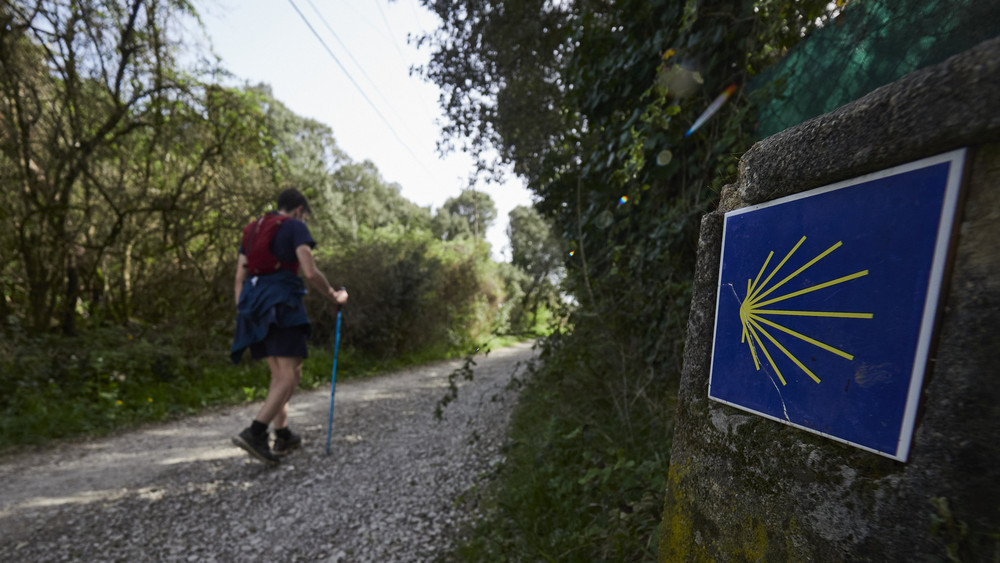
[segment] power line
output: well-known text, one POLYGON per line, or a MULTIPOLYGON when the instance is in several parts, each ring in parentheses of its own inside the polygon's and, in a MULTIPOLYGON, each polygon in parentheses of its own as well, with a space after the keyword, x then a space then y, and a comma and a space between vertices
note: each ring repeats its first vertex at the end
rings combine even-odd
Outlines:
POLYGON ((380 0, 374 0, 376 5, 388 31, 393 44, 404 66, 407 66, 406 60, 400 48, 386 16, 379 1, 380 0))
POLYGON ((345 7, 352 11, 359 20, 372 29, 372 31, 387 40, 391 38, 385 36, 385 31, 367 18, 367 16, 358 9, 355 4, 356 0, 346 0, 339 3, 341 7, 345 7))
POLYGON ((347 45, 343 42, 324 17, 312 0, 306 0, 325 26, 329 32, 345 51, 347 55, 358 68, 363 76, 367 79, 369 83, 383 102, 389 109, 393 113, 395 118, 401 123, 408 133, 412 133, 407 126, 405 119, 396 112, 392 105, 382 93, 373 79, 368 75, 363 66, 355 59, 347 45))
POLYGON ((417 10, 416 0, 410 0, 409 3, 414 16, 414 21, 418 26, 423 34, 427 36, 427 31, 419 21, 420 17, 417 10))
POLYGON ((292 6, 309 29, 320 42, 327 52, 345 74, 350 81, 370 106, 382 120, 399 143, 430 176, 434 178, 433 173, 427 168, 425 164, 399 135, 390 123, 374 104, 325 42, 298 7, 293 0, 289 0, 292 6))

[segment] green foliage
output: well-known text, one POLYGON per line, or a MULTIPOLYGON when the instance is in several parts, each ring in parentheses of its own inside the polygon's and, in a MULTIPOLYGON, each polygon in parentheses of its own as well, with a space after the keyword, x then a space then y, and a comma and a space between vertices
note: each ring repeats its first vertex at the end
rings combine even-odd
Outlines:
POLYGON ((519 280, 517 300, 513 304, 510 316, 509 325, 513 331, 521 331, 532 325, 538 325, 539 313, 557 306, 561 297, 559 285, 565 274, 563 263, 566 250, 562 240, 553 233, 551 225, 533 207, 517 206, 510 212, 508 234, 512 252, 512 264, 519 272, 523 272, 523 280, 519 280))
MULTIPOLYGON (((310 198, 319 265, 334 283, 351 289, 341 353, 347 372, 365 373, 458 354, 505 319, 504 294, 515 291, 508 268, 489 261, 489 246, 480 239, 497 212, 488 195, 469 191, 450 201, 436 216, 448 224, 436 237, 431 212, 402 198, 400 186, 385 182, 372 162, 353 163, 337 145, 330 127, 292 113, 265 85, 231 88, 215 83, 225 69, 182 66, 185 24, 198 16, 187 1, 42 0, 0 5, 0 217, 0 332, 0 446, 99 432, 194 411, 207 406, 262 398, 266 393, 266 369, 229 366, 226 354, 233 329, 233 281, 241 227, 274 205, 275 196, 286 187, 298 187, 310 198)), ((328 382, 334 311, 328 302, 308 296, 316 340, 302 381, 305 388, 328 382)))
MULTIPOLYGON (((347 287, 351 296, 344 318, 344 343, 365 355, 385 359, 414 354, 431 347, 443 353, 464 348, 482 334, 488 334, 497 315, 503 290, 494 265, 485 253, 489 248, 470 241, 439 241, 426 231, 417 231, 401 235, 385 232, 354 244, 317 252, 319 268, 331 277, 331 283, 347 287)), ((329 303, 310 295, 307 301, 317 333, 331 336, 336 312, 329 303)))
POLYGON ((994 553, 994 560, 1000 556, 1000 528, 994 523, 975 522, 971 525, 967 522, 957 517, 947 498, 943 497, 931 497, 928 502, 934 509, 930 516, 929 534, 940 541, 942 553, 940 557, 933 557, 928 560, 957 563, 976 560, 977 554, 994 553))
MULTIPOLYGON (((0 343, 0 453, 16 446, 43 445, 53 440, 102 435, 117 430, 198 413, 205 408, 264 400, 270 377, 265 363, 245 360, 238 366, 228 361, 229 332, 208 339, 178 327, 171 329, 136 326, 90 330, 79 336, 48 335, 30 336, 20 333, 0 343)), ((456 350, 429 349, 394 357, 368 356, 342 343, 338 360, 338 381, 374 375, 456 355, 456 350)), ((333 355, 332 344, 316 342, 310 344, 310 357, 305 360, 300 388, 307 390, 329 385, 333 355)))
MULTIPOLYGON (((434 415, 436 419, 441 420, 444 418, 444 408, 458 397, 458 391, 457 380, 461 379, 467 381, 472 381, 474 378, 474 366, 476 366, 475 357, 481 350, 481 346, 476 346, 474 350, 466 356, 463 365, 450 373, 448 379, 448 390, 435 407, 434 415)), ((488 355, 490 349, 486 349, 483 355, 488 355)))
POLYGON ((434 218, 433 231, 436 237, 449 241, 464 238, 484 239, 487 229, 495 221, 497 212, 494 203, 488 194, 470 189, 466 189, 458 196, 448 199, 434 218))
MULTIPOLYGON (((0 115, 0 169, 5 189, 0 192, 0 203, 8 212, 0 244, 5 258, 2 272, 8 313, 16 315, 23 327, 38 334, 57 324, 66 334, 74 334, 79 317, 90 314, 122 323, 138 312, 147 317, 171 309, 162 303, 135 298, 137 287, 159 296, 160 287, 147 288, 165 270, 187 274, 211 285, 218 273, 214 259, 220 251, 220 226, 228 225, 235 207, 225 188, 207 189, 227 181, 226 169, 240 159, 266 162, 266 144, 257 136, 261 118, 251 97, 199 84, 174 63, 175 25, 188 6, 186 2, 140 4, 98 0, 71 4, 41 1, 32 6, 13 6, 3 9, 5 24, 0 31, 0 115)), ((241 202, 253 204, 257 186, 244 185, 241 202)), ((210 304, 218 295, 202 293, 210 304)), ((183 293, 191 288, 175 285, 183 293)))
POLYGON ((86 336, 70 337, 49 335, 35 336, 18 335, 4 343, 0 371, 0 447, 47 442, 51 439, 103 433, 119 428, 196 412, 208 406, 241 402, 260 393, 244 391, 266 387, 266 380, 247 367, 220 366, 218 349, 225 346, 225 341, 215 340, 216 348, 208 348, 206 342, 194 343, 181 331, 145 333, 143 326, 90 330, 86 336))
POLYGON ((333 186, 329 206, 316 218, 322 235, 329 234, 334 241, 352 244, 370 237, 375 233, 389 231, 398 236, 408 231, 423 231, 430 228, 431 217, 429 209, 420 207, 404 198, 399 185, 386 183, 380 176, 374 164, 369 161, 361 163, 347 163, 341 166, 332 174, 333 186))
MULTIPOLYGON (((580 304, 569 316, 568 331, 549 337, 547 366, 527 394, 551 398, 544 410, 554 428, 544 443, 522 440, 523 460, 511 454, 510 469, 517 477, 501 480, 497 509, 517 514, 499 553, 516 560, 575 558, 582 560, 623 560, 642 556, 651 535, 602 533, 589 520, 551 517, 600 505, 601 525, 612 521, 609 505, 581 496, 549 494, 541 501, 508 506, 508 500, 528 497, 529 463, 581 425, 578 415, 558 406, 563 402, 586 413, 602 413, 586 426, 606 443, 586 442, 587 454, 558 456, 534 470, 549 470, 548 483, 561 491, 573 483, 603 483, 605 469, 614 468, 609 475, 639 474, 645 460, 665 463, 671 416, 668 405, 680 372, 700 219, 714 204, 722 186, 736 178, 738 156, 754 142, 754 101, 739 87, 823 19, 827 1, 764 0, 751 2, 728 0, 627 0, 622 2, 521 0, 456 2, 424 2, 440 16, 444 26, 425 40, 435 48, 425 74, 445 89, 446 133, 481 154, 494 147, 501 162, 485 164, 484 173, 495 175, 499 165, 512 165, 538 197, 537 208, 569 247, 563 289, 580 304), (686 130, 718 94, 734 83, 737 92, 710 121, 689 136, 686 130), (616 444, 658 444, 638 456, 628 447, 622 461, 608 450, 616 444), (598 458, 604 466, 588 467, 585 461, 598 458), (569 537, 564 552, 555 542, 569 537)), ((638 512, 642 529, 652 530, 659 521, 658 511, 638 512)))
POLYGON ((657 533, 667 472, 670 432, 662 412, 667 407, 650 401, 669 390, 649 389, 648 400, 629 405, 628 417, 621 416, 622 405, 616 403, 621 378, 613 372, 613 363, 602 361, 600 351, 577 358, 573 335, 557 334, 549 338, 543 357, 545 363, 525 381, 504 450, 505 460, 492 476, 496 485, 482 494, 488 513, 469 533, 457 552, 461 559, 472 561, 629 561, 653 559, 657 549, 657 533))

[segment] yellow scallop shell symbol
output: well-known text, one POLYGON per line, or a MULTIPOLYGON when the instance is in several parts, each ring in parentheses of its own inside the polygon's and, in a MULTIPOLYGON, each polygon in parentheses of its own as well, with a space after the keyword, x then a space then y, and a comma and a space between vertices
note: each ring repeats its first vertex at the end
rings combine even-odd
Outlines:
POLYGON ((775 284, 767 286, 779 271, 785 265, 807 238, 803 236, 766 278, 758 285, 774 254, 770 252, 755 280, 748 279, 746 298, 742 301, 739 311, 742 327, 741 343, 745 342, 749 348, 757 370, 761 369, 758 348, 763 354, 783 385, 787 383, 761 336, 786 356, 816 383, 821 383, 820 379, 780 342, 765 326, 803 341, 849 360, 853 360, 854 356, 803 334, 789 329, 774 321, 772 317, 796 316, 838 318, 873 319, 873 313, 819 311, 769 308, 774 304, 868 275, 869 271, 864 270, 776 297, 768 298, 775 291, 843 245, 839 241, 775 284))

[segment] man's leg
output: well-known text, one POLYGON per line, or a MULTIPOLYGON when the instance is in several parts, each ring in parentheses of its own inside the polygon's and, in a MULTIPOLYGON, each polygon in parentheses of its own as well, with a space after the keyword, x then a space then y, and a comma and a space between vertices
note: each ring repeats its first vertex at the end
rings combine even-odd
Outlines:
POLYGON ((287 405, 301 378, 303 358, 295 357, 268 357, 267 361, 271 371, 271 380, 267 397, 256 418, 259 422, 272 424, 276 428, 283 428, 287 426, 287 405))
POLYGON ((267 397, 257 416, 250 426, 233 439, 234 444, 244 449, 254 457, 271 465, 277 465, 280 460, 268 445, 267 434, 268 424, 274 422, 279 429, 279 423, 287 426, 287 404, 301 376, 302 358, 292 357, 266 357, 271 371, 271 380, 267 397))
MULTIPOLYGON (((293 382, 290 392, 286 395, 286 399, 280 406, 271 423, 275 430, 276 437, 272 451, 275 455, 282 456, 288 454, 292 450, 300 446, 302 441, 301 436, 293 433, 288 427, 288 405, 292 393, 297 386, 301 379, 302 363, 302 358, 280 358, 277 360, 282 360, 287 359, 296 360, 294 367, 293 382)), ((283 363, 279 361, 278 364, 283 363)))
POLYGON ((289 402, 290 401, 286 400, 279 410, 276 416, 272 419, 272 423, 271 423, 275 430, 287 428, 288 424, 288 419, 287 415, 289 402))

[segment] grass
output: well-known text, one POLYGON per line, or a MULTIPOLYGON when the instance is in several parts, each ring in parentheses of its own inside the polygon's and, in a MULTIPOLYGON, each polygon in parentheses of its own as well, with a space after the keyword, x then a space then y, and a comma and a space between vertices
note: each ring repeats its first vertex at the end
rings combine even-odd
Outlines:
MULTIPOLYGON (((632 397, 633 409, 628 417, 621 417, 615 391, 603 374, 614 372, 599 345, 559 345, 559 334, 546 340, 545 363, 517 382, 523 389, 508 432, 504 461, 489 477, 489 485, 468 495, 480 503, 486 516, 466 530, 454 556, 463 561, 633 561, 655 559, 670 445, 669 410, 656 405, 670 391, 661 389, 650 397, 632 397), (572 351, 593 349, 587 356, 572 351)), ((233 365, 228 361, 229 334, 219 334, 213 340, 182 333, 139 334, 124 327, 90 331, 86 337, 18 336, 0 341, 0 451, 57 440, 97 436, 147 423, 195 414, 209 407, 240 404, 265 398, 269 376, 262 362, 233 365)), ((469 350, 440 348, 391 359, 365 358, 349 348, 340 350, 337 381, 369 377, 409 366, 466 355, 469 350)), ((333 353, 330 345, 311 345, 300 388, 312 389, 329 384, 333 353)), ((549 313, 539 315, 539 325, 524 334, 493 335, 478 346, 497 349, 548 332, 549 313)))
POLYGON ((488 487, 477 494, 487 516, 466 531, 455 555, 462 561, 501 561, 628 561, 655 560, 670 451, 670 410, 652 402, 633 410, 628 421, 620 417, 609 388, 602 380, 599 359, 568 357, 569 350, 547 349, 545 364, 537 367, 526 380, 509 429, 504 461, 496 470, 488 487))
MULTIPOLYGON (((523 389, 509 429, 504 461, 489 477, 489 485, 467 494, 481 504, 485 517, 466 530, 454 557, 466 561, 630 561, 655 559, 670 445, 669 412, 655 405, 667 393, 661 390, 649 400, 632 397, 633 409, 627 418, 620 417, 614 391, 604 374, 613 372, 597 345, 586 357, 574 351, 588 346, 559 346, 559 334, 548 338, 544 362, 519 381, 523 389)), ((182 333, 138 335, 123 327, 92 331, 85 337, 21 337, 0 341, 0 451, 65 439, 97 436, 147 423, 193 414, 210 407, 240 404, 265 398, 269 376, 262 362, 233 365, 228 361, 229 334, 220 334, 212 340, 182 333)), ((439 347, 399 358, 381 359, 365 358, 349 348, 339 351, 337 381, 374 376, 406 367, 466 355, 470 350, 439 347)), ((329 384, 333 353, 330 345, 311 345, 300 388, 313 389, 329 384)), ((544 311, 537 326, 522 334, 492 335, 478 346, 495 349, 550 332, 550 315, 544 311)))
MULTIPOLYGON (((90 331, 83 337, 15 335, 0 342, 0 453, 15 447, 46 444, 54 440, 98 436, 144 424, 195 414, 207 408, 262 400, 266 395, 270 376, 265 363, 244 361, 235 366, 228 360, 229 334, 220 334, 213 338, 197 337, 181 333, 140 335, 138 330, 123 328, 103 328, 90 331)), ((464 350, 435 349, 388 360, 371 359, 344 348, 339 351, 337 381, 374 376, 409 366, 460 356, 464 350)), ((310 345, 310 357, 305 361, 300 389, 314 389, 330 383, 333 354, 332 346, 310 345)))

